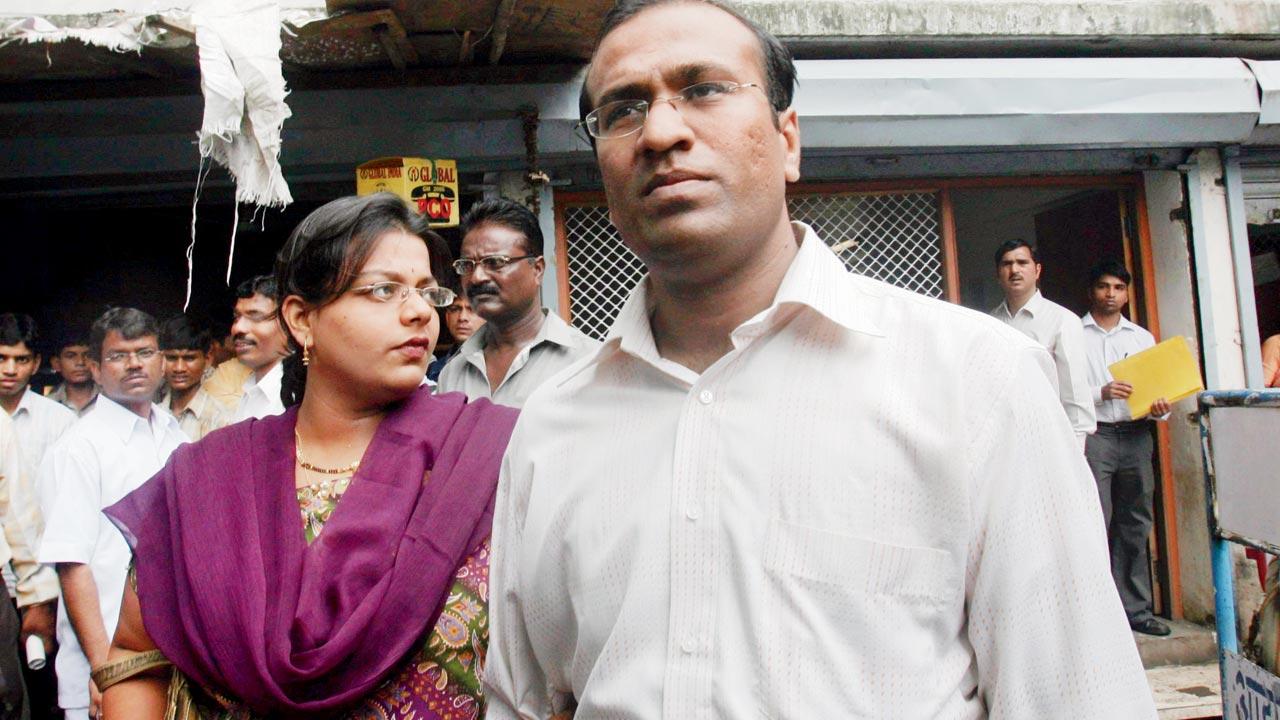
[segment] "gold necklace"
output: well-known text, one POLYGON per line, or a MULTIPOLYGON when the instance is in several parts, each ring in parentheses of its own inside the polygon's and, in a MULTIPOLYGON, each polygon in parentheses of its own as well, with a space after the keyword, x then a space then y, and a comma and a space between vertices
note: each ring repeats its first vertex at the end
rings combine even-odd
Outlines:
POLYGON ((346 467, 336 468, 327 468, 316 466, 306 461, 303 455, 302 444, 300 433, 295 428, 295 455, 297 463, 302 469, 321 474, 330 475, 339 475, 352 474, 358 470, 360 464, 359 460, 346 467))

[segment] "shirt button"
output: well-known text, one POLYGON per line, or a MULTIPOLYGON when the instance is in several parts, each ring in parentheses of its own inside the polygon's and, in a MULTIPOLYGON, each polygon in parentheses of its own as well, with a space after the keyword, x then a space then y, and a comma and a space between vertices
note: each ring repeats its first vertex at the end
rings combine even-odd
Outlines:
POLYGON ((695 521, 700 518, 700 508, 696 505, 690 505, 686 507, 685 515, 687 519, 695 521))
POLYGON ((698 398, 701 403, 705 405, 709 405, 713 401, 714 397, 713 393, 709 390, 702 390, 699 394, 698 398))
POLYGON ((692 654, 696 649, 696 644, 694 639, 690 637, 683 640, 681 644, 681 650, 686 654, 692 654))

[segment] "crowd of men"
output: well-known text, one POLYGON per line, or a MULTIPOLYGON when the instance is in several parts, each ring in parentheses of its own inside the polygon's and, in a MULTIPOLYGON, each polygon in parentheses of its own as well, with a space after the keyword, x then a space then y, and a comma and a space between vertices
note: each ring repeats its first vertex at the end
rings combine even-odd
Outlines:
MULTIPOLYGON (((67 718, 89 718, 101 699, 90 681, 90 668, 105 660, 131 558, 123 537, 101 512, 156 473, 179 444, 199 439, 227 424, 284 412, 281 393, 286 340, 278 319, 275 280, 266 275, 251 278, 237 286, 232 323, 225 333, 216 332, 210 322, 180 314, 160 322, 141 310, 119 306, 105 313, 84 333, 46 345, 31 316, 0 313, 0 497, 8 496, 0 554, 12 603, 0 607, 0 718, 51 715, 54 678, 26 667, 24 645, 28 636, 38 636, 56 668, 56 704, 67 718), (60 382, 45 394, 31 387, 46 354, 60 382)), ((465 218, 461 259, 454 263, 460 282, 454 303, 441 311, 450 346, 439 354, 424 382, 439 383, 439 392, 457 391, 518 407, 536 385, 599 345, 540 305, 543 237, 534 214, 512 201, 498 200, 479 203, 465 218)))

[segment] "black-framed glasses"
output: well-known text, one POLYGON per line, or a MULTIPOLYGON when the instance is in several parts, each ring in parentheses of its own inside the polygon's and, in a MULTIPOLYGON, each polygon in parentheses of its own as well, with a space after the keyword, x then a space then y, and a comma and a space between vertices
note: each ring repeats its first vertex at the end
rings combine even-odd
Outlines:
POLYGON ((160 354, 159 350, 155 348, 145 348, 135 351, 114 351, 106 354, 103 358, 104 362, 115 365, 120 365, 126 363, 131 357, 135 358, 140 362, 146 362, 154 358, 160 354))
POLYGON ((542 256, 534 254, 530 254, 523 256, 513 257, 502 255, 490 255, 475 259, 462 258, 454 261, 452 266, 459 276, 466 276, 472 274, 478 265, 483 267, 486 272, 491 273, 500 272, 517 261, 535 259, 542 256))
POLYGON ((762 89, 759 84, 727 81, 706 81, 689 86, 681 90, 677 95, 647 100, 619 100, 606 103, 596 108, 586 115, 583 125, 590 136, 599 139, 609 139, 627 136, 640 131, 651 108, 661 102, 668 102, 690 122, 698 122, 707 113, 711 112, 726 98, 742 89, 751 87, 762 89))
POLYGON ((350 288, 353 293, 367 296, 374 300, 385 303, 396 301, 402 303, 406 301, 411 293, 415 293, 433 307, 442 308, 451 305, 456 298, 456 294, 448 288, 435 286, 416 288, 397 282, 386 281, 350 288))

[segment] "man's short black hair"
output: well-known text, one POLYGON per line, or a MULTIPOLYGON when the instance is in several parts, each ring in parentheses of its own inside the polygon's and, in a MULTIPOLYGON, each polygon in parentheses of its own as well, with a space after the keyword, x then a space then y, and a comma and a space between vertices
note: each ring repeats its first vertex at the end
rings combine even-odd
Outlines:
POLYGON ((277 285, 274 275, 259 275, 242 281, 236 288, 236 299, 248 299, 256 295, 262 295, 275 301, 277 285))
POLYGON ((194 350, 207 354, 212 348, 214 341, 213 333, 207 324, 201 323, 186 315, 180 314, 166 320, 160 325, 159 340, 159 346, 162 351, 171 350, 194 350))
POLYGON ((543 235, 537 217, 529 210, 519 203, 503 198, 498 198, 481 202, 471 207, 460 223, 460 229, 463 239, 473 229, 486 224, 496 224, 523 234, 529 255, 542 255, 544 244, 543 235))
MULTIPOLYGON (((594 44, 597 48, 604 39, 621 25, 646 9, 675 2, 698 3, 712 6, 732 16, 753 32, 759 42, 768 99, 776 114, 792 106, 797 73, 791 52, 773 35, 732 7, 718 0, 619 0, 606 15, 594 44)), ((579 96, 580 121, 585 121, 586 116, 593 108, 585 77, 579 96)))
POLYGON ((999 246, 996 251, 994 257, 994 264, 998 267, 1006 254, 1013 251, 1024 247, 1028 249, 1031 255, 1032 261, 1037 264, 1041 264, 1036 247, 1023 239, 1018 238, 1006 241, 999 246))
POLYGON ((1118 278, 1127 285, 1131 284, 1132 280, 1131 274, 1127 269, 1124 264, 1114 259, 1106 259, 1096 264, 1090 269, 1088 277, 1088 284, 1090 288, 1097 283, 1103 276, 1112 276, 1118 278))
POLYGON ((5 313, 0 315, 0 345, 13 346, 24 343, 33 354, 39 354, 38 344, 39 340, 39 335, 36 323, 30 316, 23 314, 5 313))
POLYGON ((60 355, 67 347, 80 346, 90 347, 90 341, 88 336, 78 331, 66 334, 60 336, 52 347, 54 356, 60 355))
POLYGON ((90 330, 89 346, 91 357, 101 361, 105 337, 112 331, 119 333, 126 341, 148 336, 158 336, 158 328, 155 319, 146 312, 131 307, 112 307, 92 323, 90 330))

